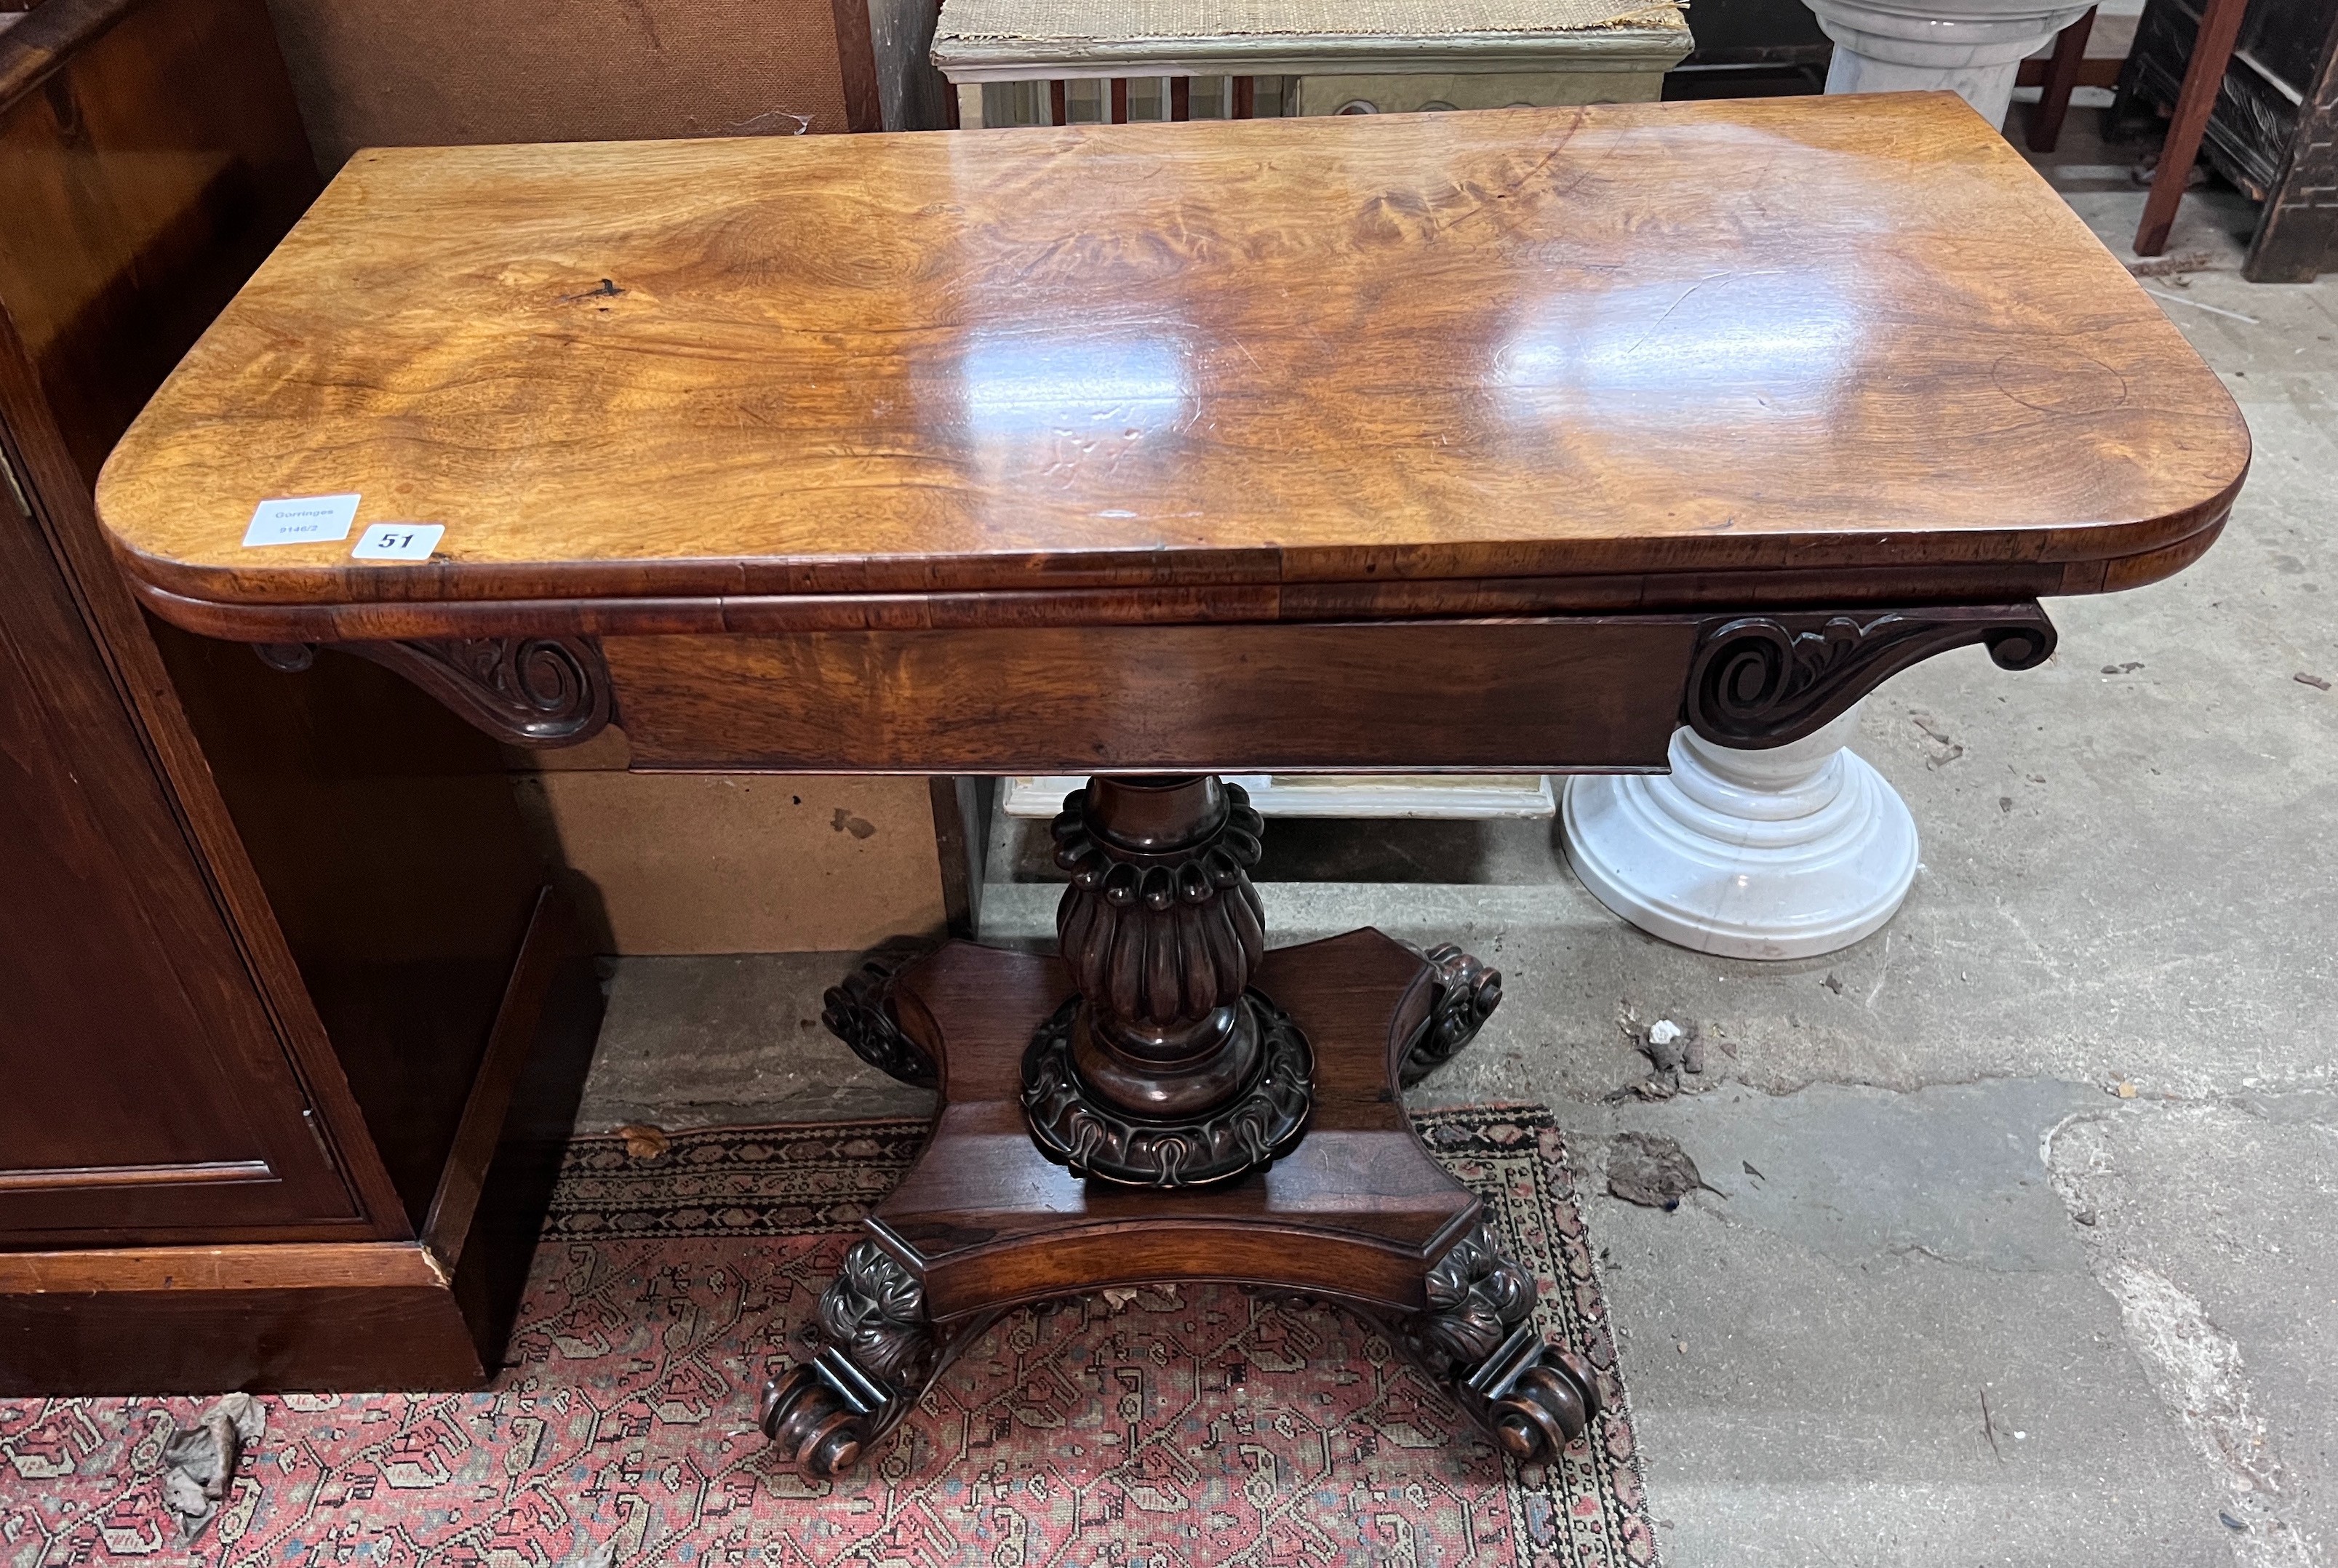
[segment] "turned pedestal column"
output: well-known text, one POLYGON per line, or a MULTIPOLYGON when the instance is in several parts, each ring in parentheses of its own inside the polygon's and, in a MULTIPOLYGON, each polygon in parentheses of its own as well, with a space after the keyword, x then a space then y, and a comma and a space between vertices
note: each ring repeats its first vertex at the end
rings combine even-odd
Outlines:
POLYGON ((1024 1063, 1023 1104, 1037 1147, 1077 1174, 1127 1185, 1208 1186, 1265 1167, 1299 1141, 1310 1111, 1313 1059, 1304 1034, 1269 1000, 1248 987, 1264 951, 1263 907, 1247 874, 1260 856, 1262 822, 1240 789, 1204 775, 1096 779, 1071 796, 1052 826, 1056 861, 1073 877, 1057 909, 1058 944, 1080 992, 1041 1030, 1024 1063))

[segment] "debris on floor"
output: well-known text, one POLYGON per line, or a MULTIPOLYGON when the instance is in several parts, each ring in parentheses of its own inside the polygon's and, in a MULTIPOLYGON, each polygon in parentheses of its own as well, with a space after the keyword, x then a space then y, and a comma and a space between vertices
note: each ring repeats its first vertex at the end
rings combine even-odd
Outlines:
POLYGON ((2125 263, 2131 275, 2139 278, 2165 278, 2179 286, 2189 287, 2188 280, 2182 274, 2212 269, 2212 260, 2206 253, 2195 251, 2174 256, 2136 260, 2125 263))
POLYGON ((223 1396, 192 1426, 178 1428, 163 1445, 162 1499, 166 1509, 179 1516, 182 1542, 192 1543, 202 1533, 228 1494, 243 1448, 265 1433, 265 1411, 249 1394, 234 1393, 223 1396))
POLYGON ((1617 1134, 1611 1143, 1607 1166, 1608 1190, 1613 1195, 1636 1204, 1675 1210, 1687 1193, 1701 1187, 1708 1188, 1695 1163, 1676 1142, 1658 1135, 1626 1132, 1617 1134))
POLYGON ((1706 1054, 1701 1030, 1663 1018, 1651 1024, 1642 1036, 1626 1016, 1626 1034, 1634 1040, 1634 1048, 1648 1060, 1651 1070, 1645 1077, 1611 1093, 1606 1098, 1612 1103, 1634 1098, 1649 1101, 1666 1101, 1686 1089, 1712 1087, 1704 1084, 1684 1084, 1683 1073, 1701 1078, 1706 1070, 1706 1054))
POLYGON ((671 1137, 663 1128, 646 1124, 628 1124, 616 1129, 616 1135, 624 1140, 628 1156, 634 1160, 647 1161, 663 1157, 671 1149, 671 1137))
POLYGON ((1910 717, 1911 722, 1930 743, 1925 764, 1928 769, 1934 769, 1954 762, 1964 755, 1965 749, 1936 716, 1920 710, 1911 710, 1910 717))
POLYGON ((1642 1050, 1658 1071, 1675 1071, 1683 1064, 1684 1055, 1682 1045, 1685 1032, 1675 1022, 1665 1019, 1653 1024, 1648 1030, 1642 1050))

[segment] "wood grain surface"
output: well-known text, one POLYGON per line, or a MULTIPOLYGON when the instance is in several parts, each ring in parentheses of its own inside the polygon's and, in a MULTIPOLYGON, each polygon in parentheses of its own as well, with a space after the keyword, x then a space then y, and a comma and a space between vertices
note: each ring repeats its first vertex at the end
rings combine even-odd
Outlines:
POLYGON ((1028 593, 1025 622, 1342 616, 1393 586, 1388 614, 1480 612, 1492 581, 1511 614, 1566 605, 1571 580, 1629 581, 1634 606, 1666 608, 1728 573, 1738 603, 1855 599, 1876 571, 1958 573, 1953 598, 2099 589, 2114 559, 2175 564, 2227 511, 2250 449, 2234 403, 2151 300, 2005 141, 1950 95, 1896 94, 1275 122, 1044 127, 982 134, 369 151, 353 161, 151 404, 106 466, 101 512, 158 612, 213 632, 272 635, 354 605, 402 603, 407 636, 454 628, 465 602, 537 629, 700 630, 733 599, 837 601, 836 625, 872 595, 899 624, 928 596, 1028 593), (243 549, 244 525, 265 496, 360 493, 359 520, 445 524, 437 556, 411 566, 352 562, 348 543, 243 549))
POLYGON ((1697 622, 1645 618, 1309 625, 1057 628, 990 631, 614 638, 604 644, 624 709, 635 767, 913 772, 933 769, 1038 774, 1150 769, 1252 772, 1362 766, 1538 771, 1560 768, 1663 768, 1697 622))

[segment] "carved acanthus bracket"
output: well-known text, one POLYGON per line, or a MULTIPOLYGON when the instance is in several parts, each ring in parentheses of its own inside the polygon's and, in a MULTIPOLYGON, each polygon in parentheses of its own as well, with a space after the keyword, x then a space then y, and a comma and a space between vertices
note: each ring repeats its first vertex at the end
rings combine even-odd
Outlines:
POLYGON ((856 971, 823 995, 822 1024, 866 1063, 899 1081, 928 1089, 938 1086, 938 1068, 933 1058, 901 1029, 894 1004, 894 985, 899 973, 931 949, 932 944, 912 939, 895 939, 874 950, 856 971))
POLYGON ((1410 1088, 1469 1044, 1502 1001, 1501 975, 1454 945, 1444 943, 1420 955, 1433 969, 1435 988, 1428 1015, 1405 1048, 1399 1068, 1400 1084, 1410 1088))
POLYGON ((1543 1341, 1531 1321, 1537 1293, 1530 1276, 1498 1249, 1482 1224, 1457 1243, 1429 1271, 1426 1282, 1427 1308, 1408 1320, 1401 1330, 1407 1348, 1427 1370, 1442 1380, 1519 1462, 1549 1458, 1584 1431, 1603 1404, 1595 1373, 1579 1357, 1543 1341))
POLYGON ((793 1461, 818 1476, 830 1476, 856 1464, 868 1445, 901 1417, 941 1363, 941 1349, 927 1316, 923 1286, 918 1279, 874 1241, 861 1240, 849 1250, 841 1270, 823 1294, 817 1311, 817 1354, 766 1385, 758 1414, 761 1429, 793 1461))
MULTIPOLYGON (((600 732, 612 720, 614 710, 609 673, 596 640, 578 637, 501 637, 430 641, 350 642, 328 644, 381 665, 407 678, 480 729, 508 743, 534 749, 575 745, 600 732)), ((255 653, 270 667, 290 671, 309 668, 314 648, 300 643, 255 644, 255 653)))
POLYGON ((1752 749, 1783 745, 1807 736, 1839 716, 1891 676, 1924 659, 1956 647, 1984 642, 1999 667, 2017 671, 2035 668, 2052 655, 2056 631, 2037 603, 1837 612, 1780 612, 1711 621, 1700 626, 1684 700, 1684 720, 1704 737, 1720 745, 1752 749))
POLYGON ((1251 1079, 1229 1100, 1199 1114, 1158 1120, 1128 1113, 1090 1091, 1074 1064, 1075 1023, 1080 999, 1069 1000, 1040 1028, 1024 1057, 1022 1101, 1029 1131, 1038 1150, 1078 1175, 1128 1185, 1185 1189, 1226 1181, 1268 1165, 1298 1145, 1311 1111, 1313 1062, 1308 1042, 1288 1015, 1254 991, 1239 1001, 1255 1018, 1260 1058, 1251 1079))

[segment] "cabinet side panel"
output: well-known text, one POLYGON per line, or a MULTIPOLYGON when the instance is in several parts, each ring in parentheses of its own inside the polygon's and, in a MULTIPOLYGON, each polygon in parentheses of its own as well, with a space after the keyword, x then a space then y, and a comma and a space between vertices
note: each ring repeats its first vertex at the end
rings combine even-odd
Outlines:
MULTIPOLYGON (((51 0, 55 11, 108 9, 123 14, 0 113, 0 296, 85 488, 93 483, 106 453, 159 383, 305 208, 319 186, 261 0, 51 0)), ((49 20, 38 12, 16 28, 15 44, 49 20)))
MULTIPOLYGON (((411 1234, 378 1161, 141 616, 99 532, 89 487, 105 453, 158 381, 301 211, 319 185, 262 0, 51 0, 0 40, 0 414, 44 542, 95 652, 100 682, 123 717, 232 962, 208 965, 187 985, 193 1004, 234 1056, 242 1093, 267 1096, 273 1136, 343 1172, 322 1212, 348 1214, 351 1193, 375 1234, 411 1234)), ((227 1209, 209 1206, 209 1233, 259 1235, 227 1209)), ((103 1228, 84 1240, 121 1240, 103 1228)))
POLYGON ((407 1214, 418 1229, 428 1210, 545 873, 531 848, 496 744, 395 675, 349 655, 322 651, 310 670, 291 674, 265 667, 247 646, 208 641, 154 622, 151 625, 243 844, 407 1214))
POLYGON ((63 1231, 141 1237, 351 1216, 352 1202, 309 1129, 301 1094, 144 747, 34 522, 0 492, 0 1246, 63 1231))

